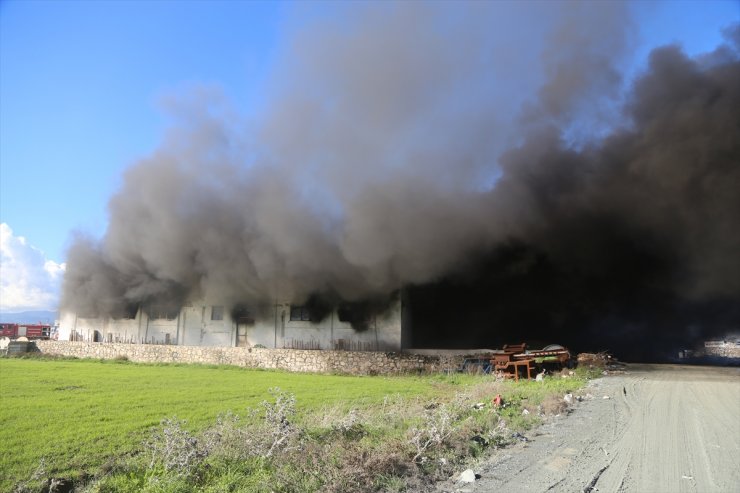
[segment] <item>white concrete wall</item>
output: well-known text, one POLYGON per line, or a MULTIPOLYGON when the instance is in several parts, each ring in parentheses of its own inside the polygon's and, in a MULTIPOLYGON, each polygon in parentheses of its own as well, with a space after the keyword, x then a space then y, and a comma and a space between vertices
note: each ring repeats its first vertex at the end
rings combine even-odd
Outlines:
MULTIPOLYGON (((139 335, 140 339, 147 343, 153 343, 162 344, 168 342, 171 344, 176 344, 180 318, 179 314, 176 318, 171 320, 162 318, 152 318, 140 309, 138 316, 141 320, 139 331, 139 335)), ((121 328, 119 323, 115 323, 116 328, 121 328)))
POLYGON ((171 344, 197 346, 235 346, 235 324, 231 319, 228 310, 224 307, 222 320, 212 320, 213 305, 206 304, 203 300, 189 304, 181 309, 174 327, 167 327, 164 323, 157 333, 165 333, 166 329, 171 331, 171 344))
POLYGON ((224 306, 223 320, 211 320, 210 311, 206 309, 206 315, 203 322, 204 328, 201 346, 236 346, 235 335, 236 324, 231 318, 228 308, 224 306))
POLYGON ((275 348, 277 342, 277 347, 282 347, 282 338, 280 338, 280 315, 281 311, 279 305, 258 307, 255 312, 255 319, 253 324, 247 326, 247 341, 250 346, 263 346, 266 348, 275 348))
POLYGON ((63 312, 61 315, 59 329, 59 340, 76 340, 93 341, 95 337, 95 332, 98 332, 103 341, 120 342, 141 342, 143 335, 140 333, 142 320, 139 313, 134 319, 85 318, 79 317, 74 313, 70 312, 63 312))
MULTIPOLYGON (((397 301, 386 313, 376 316, 365 331, 355 331, 349 323, 340 321, 337 313, 333 312, 323 320, 317 323, 290 320, 290 304, 284 302, 255 309, 254 323, 246 324, 247 342, 250 347, 259 345, 270 348, 321 349, 346 349, 372 351, 397 351, 402 349, 402 329, 401 302, 397 301)), ((61 313, 59 340, 73 340, 74 336, 85 341, 93 341, 96 329, 104 341, 150 343, 195 346, 237 346, 237 321, 232 320, 228 306, 224 308, 222 320, 212 320, 213 305, 202 302, 194 302, 182 308, 175 320, 153 319, 140 309, 134 319, 81 318, 70 312, 61 313)))
POLYGON ((75 312, 63 311, 60 314, 58 334, 58 340, 68 341, 70 340, 70 336, 74 326, 76 316, 75 312))
POLYGON ((358 331, 354 330, 349 322, 341 322, 335 310, 323 320, 317 323, 306 321, 290 321, 290 304, 280 304, 278 325, 279 329, 277 348, 312 349, 347 349, 373 351, 397 351, 401 349, 402 326, 401 321, 401 303, 399 299, 386 313, 374 317, 365 331, 358 331))

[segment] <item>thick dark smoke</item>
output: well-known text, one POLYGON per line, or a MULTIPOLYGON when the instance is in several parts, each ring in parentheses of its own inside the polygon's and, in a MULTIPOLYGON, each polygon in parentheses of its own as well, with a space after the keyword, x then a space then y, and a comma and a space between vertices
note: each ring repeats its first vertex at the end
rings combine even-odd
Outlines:
POLYGON ((102 240, 79 239, 69 251, 62 304, 81 313, 119 315, 137 304, 177 306, 192 297, 227 301, 234 308, 280 299, 336 308, 357 327, 403 288, 417 345, 482 345, 531 339, 627 348, 651 342, 639 355, 655 355, 657 347, 687 342, 740 325, 740 64, 736 41, 695 60, 673 45, 652 52, 647 70, 627 90, 619 68, 630 49, 631 21, 623 4, 469 4, 466 8, 412 3, 355 8, 296 27, 275 75, 270 105, 257 124, 240 122, 206 89, 175 106, 181 121, 154 155, 127 171, 121 191, 110 202, 110 225, 102 240))
POLYGON ((647 73, 636 81, 625 106, 626 128, 612 132, 605 140, 576 150, 563 141, 561 129, 544 126, 502 157, 503 174, 490 196, 492 210, 517 204, 520 233, 511 240, 481 251, 463 272, 449 275, 442 281, 408 289, 415 325, 429 329, 416 337, 416 344, 434 346, 453 339, 462 346, 488 341, 500 343, 518 340, 562 341, 579 348, 610 348, 634 359, 665 357, 704 338, 727 333, 740 327, 740 68, 736 52, 727 47, 699 60, 691 60, 677 47, 664 47, 652 52, 647 73))

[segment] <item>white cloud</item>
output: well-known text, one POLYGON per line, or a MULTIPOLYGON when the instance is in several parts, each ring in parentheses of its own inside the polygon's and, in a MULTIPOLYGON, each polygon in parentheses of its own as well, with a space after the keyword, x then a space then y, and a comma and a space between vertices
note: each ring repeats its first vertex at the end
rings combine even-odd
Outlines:
POLYGON ((23 236, 14 236, 9 224, 4 223, 0 225, 0 311, 53 310, 57 308, 61 281, 65 270, 66 264, 47 259, 42 251, 32 245, 23 236))

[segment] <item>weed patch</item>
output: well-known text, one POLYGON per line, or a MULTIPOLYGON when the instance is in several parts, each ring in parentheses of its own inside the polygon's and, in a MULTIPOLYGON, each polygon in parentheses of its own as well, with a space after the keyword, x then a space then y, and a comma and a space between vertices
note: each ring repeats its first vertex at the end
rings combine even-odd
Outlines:
POLYGON ((546 378, 541 382, 497 382, 487 375, 438 375, 403 377, 355 377, 256 371, 224 366, 112 364, 86 360, 39 360, 2 359, 0 365, 3 377, 3 405, 0 417, 7 426, 0 430, 0 467, 5 472, 0 491, 38 491, 53 478, 69 478, 78 486, 77 491, 223 492, 316 491, 397 491, 426 489, 433 481, 447 478, 463 464, 511 441, 512 435, 535 426, 544 415, 556 413, 565 392, 577 390, 586 381, 577 374, 567 379, 546 378), (502 406, 494 405, 494 396, 502 395, 502 406))

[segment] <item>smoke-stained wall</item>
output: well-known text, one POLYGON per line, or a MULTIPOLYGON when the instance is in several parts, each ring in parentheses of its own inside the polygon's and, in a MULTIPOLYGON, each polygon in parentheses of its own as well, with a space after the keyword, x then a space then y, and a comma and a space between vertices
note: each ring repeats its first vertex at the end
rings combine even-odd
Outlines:
POLYGON ((397 299, 380 313, 367 314, 364 327, 358 330, 357 321, 348 320, 341 310, 331 310, 315 320, 301 316, 301 308, 306 315, 308 308, 284 302, 256 307, 245 317, 245 310, 228 312, 223 305, 210 305, 203 301, 188 302, 177 312, 165 312, 152 308, 139 310, 130 318, 96 317, 82 317, 72 312, 63 312, 60 323, 59 340, 98 342, 164 344, 191 346, 287 348, 294 349, 326 349, 377 351, 401 351, 402 345, 401 302, 397 299))
POLYGON ((400 287, 408 290, 413 345, 483 345, 495 340, 557 334, 557 342, 598 344, 651 357, 676 340, 680 344, 740 325, 740 79, 737 25, 727 31, 727 43, 713 52, 691 59, 677 46, 657 48, 635 80, 625 80, 622 60, 631 48, 633 30, 628 3, 476 3, 462 5, 409 3, 354 6, 292 26, 277 67, 265 111, 254 121, 242 122, 215 89, 203 88, 171 105, 179 120, 158 151, 126 171, 121 189, 110 201, 110 224, 102 239, 79 238, 69 250, 62 305, 79 313, 117 317, 132 305, 157 304, 181 309, 189 299, 220 299, 229 310, 243 300, 259 306, 280 298, 296 305, 320 298, 334 310, 347 301, 364 304, 393 297, 400 287))

